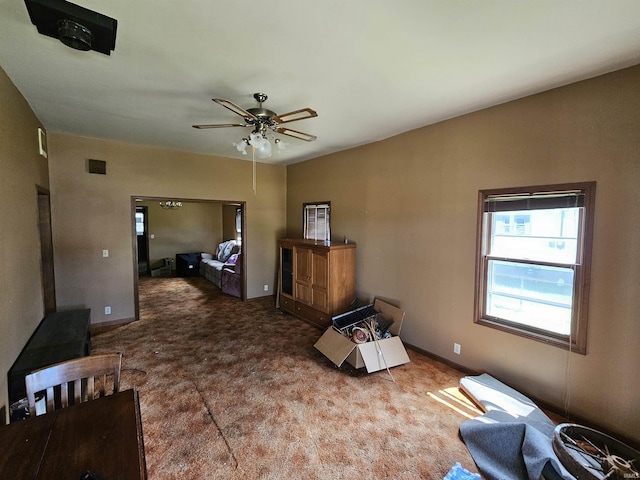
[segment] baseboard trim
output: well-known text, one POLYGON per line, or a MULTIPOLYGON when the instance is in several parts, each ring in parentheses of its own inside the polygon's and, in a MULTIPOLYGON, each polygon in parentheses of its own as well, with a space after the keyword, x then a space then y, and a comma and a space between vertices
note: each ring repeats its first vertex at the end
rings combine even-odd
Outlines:
POLYGON ((467 367, 454 362, 446 358, 440 356, 416 346, 403 341, 404 345, 408 348, 416 352, 426 356, 457 370, 461 371, 469 375, 479 375, 481 372, 476 371, 467 367))
POLYGON ((266 294, 268 295, 254 296, 256 297, 247 298, 246 300, 247 302, 263 300, 267 298, 273 298, 274 304, 275 307, 276 297, 276 295, 274 294, 266 294))
POLYGON ((91 330, 92 334, 96 333, 100 333, 101 330, 105 329, 109 329, 130 323, 131 323, 137 320, 133 317, 128 318, 123 318, 119 319, 100 322, 91 324, 91 330))

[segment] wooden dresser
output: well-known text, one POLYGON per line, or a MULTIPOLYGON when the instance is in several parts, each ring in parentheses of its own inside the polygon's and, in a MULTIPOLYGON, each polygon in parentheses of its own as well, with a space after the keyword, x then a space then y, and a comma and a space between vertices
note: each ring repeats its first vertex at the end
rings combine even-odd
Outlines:
POLYGON ((279 286, 280 308, 322 328, 331 325, 332 316, 345 312, 355 297, 355 253, 356 245, 352 243, 318 242, 301 239, 284 239, 279 241, 280 253, 280 265, 279 286))

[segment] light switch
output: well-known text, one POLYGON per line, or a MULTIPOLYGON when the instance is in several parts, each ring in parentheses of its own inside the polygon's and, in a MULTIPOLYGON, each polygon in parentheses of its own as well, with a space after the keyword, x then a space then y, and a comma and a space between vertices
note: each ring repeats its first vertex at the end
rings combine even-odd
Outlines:
POLYGON ((105 258, 109 257, 109 250, 107 249, 103 249, 102 254, 103 257, 105 258))

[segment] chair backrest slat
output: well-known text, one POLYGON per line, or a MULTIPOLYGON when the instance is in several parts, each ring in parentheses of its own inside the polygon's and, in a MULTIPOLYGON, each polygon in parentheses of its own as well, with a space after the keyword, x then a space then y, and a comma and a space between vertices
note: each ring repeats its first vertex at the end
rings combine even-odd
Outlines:
MULTIPOLYGON (((65 407, 69 405, 69 390, 68 383, 65 382, 60 385, 60 389, 61 405, 63 407, 65 407)), ((55 392, 55 387, 54 390, 55 392)))
MULTIPOLYGON (((55 407, 54 402, 54 390, 53 386, 46 389, 46 407, 47 411, 52 410, 54 410, 55 407)), ((30 415, 35 415, 35 409, 33 414, 30 415)))
POLYGON ((100 384, 99 396, 101 396, 105 395, 106 385, 107 379, 106 375, 102 375, 100 378, 99 386, 100 384))
POLYGON ((86 382, 85 397, 85 401, 93 400, 94 398, 95 386, 95 380, 94 376, 90 376, 92 377, 87 378, 86 382))
POLYGON ((93 400, 95 396, 95 376, 99 377, 100 388, 99 390, 100 396, 106 396, 107 376, 113 376, 113 393, 117 393, 119 389, 120 375, 122 356, 119 352, 115 354, 95 355, 87 356, 49 366, 32 372, 25 377, 25 382, 30 413, 31 417, 36 415, 36 393, 46 391, 46 411, 51 411, 55 409, 55 399, 54 390, 60 390, 60 407, 67 407, 69 403, 68 383, 72 383, 74 403, 78 403, 89 400, 93 400))
MULTIPOLYGON (((82 388, 82 383, 83 383, 81 379, 76 379, 72 381, 67 383, 67 385, 71 385, 73 388, 73 394, 74 404, 82 402, 82 396, 81 398, 82 388)), ((68 402, 67 405, 62 405, 64 406, 68 406, 68 402)))

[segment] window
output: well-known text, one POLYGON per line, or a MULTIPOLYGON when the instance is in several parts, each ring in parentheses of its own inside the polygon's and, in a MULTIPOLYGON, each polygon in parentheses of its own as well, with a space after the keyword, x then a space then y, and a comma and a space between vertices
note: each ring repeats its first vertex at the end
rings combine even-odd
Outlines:
POLYGON ((139 237, 140 236, 144 235, 144 212, 136 211, 135 216, 136 233, 139 237))
POLYGON ((241 243, 242 239, 242 208, 238 207, 239 208, 236 208, 235 220, 236 240, 237 242, 241 243))
POLYGON ((329 241, 331 237, 330 232, 330 202, 324 202, 320 203, 307 203, 303 204, 303 214, 304 238, 319 241, 329 241))
POLYGON ((586 353, 586 336, 595 193, 595 182, 585 183, 479 191, 475 322, 563 347, 581 353, 586 353))

